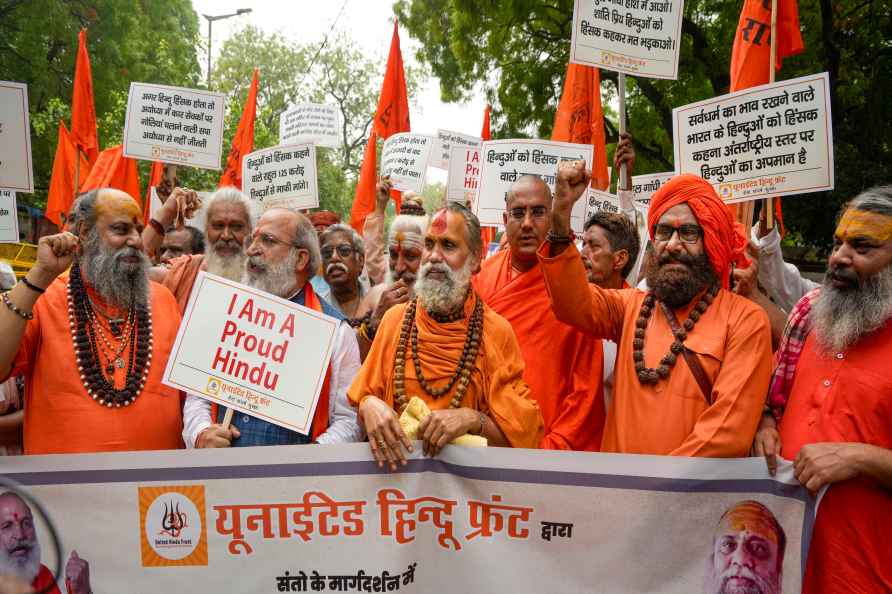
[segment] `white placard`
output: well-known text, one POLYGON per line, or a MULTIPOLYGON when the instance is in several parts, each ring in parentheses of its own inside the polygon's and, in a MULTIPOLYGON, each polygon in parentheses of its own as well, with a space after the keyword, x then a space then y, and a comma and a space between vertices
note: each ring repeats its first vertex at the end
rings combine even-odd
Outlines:
POLYGON ((339 111, 337 106, 332 104, 301 103, 292 106, 280 115, 280 126, 279 145, 312 142, 319 146, 338 149, 342 144, 339 121, 339 111))
POLYGON ((315 147, 311 142, 295 145, 277 146, 253 152, 243 158, 242 167, 243 192, 259 206, 259 212, 274 206, 286 206, 290 208, 301 209, 315 208, 319 205, 315 147))
POLYGON ((413 191, 421 195, 425 181, 427 165, 435 140, 432 136, 412 133, 399 133, 391 136, 384 142, 381 159, 381 176, 389 176, 394 189, 401 191, 413 191))
POLYGON ((664 172, 658 173, 632 176, 632 188, 634 195, 634 203, 636 207, 649 207, 650 201, 653 194, 664 184, 677 174, 673 172, 664 172))
POLYGON ((123 152, 126 157, 220 170, 223 138, 225 96, 220 93, 176 87, 133 82, 130 87, 125 123, 123 152))
POLYGON ((259 290, 199 271, 165 370, 163 382, 174 388, 196 394, 217 403, 306 435, 309 431, 333 347, 338 320, 259 290))
MULTIPOLYGON (((524 175, 535 175, 543 179, 550 188, 554 190, 558 163, 562 161, 585 160, 587 168, 591 166, 594 146, 541 140, 519 139, 507 139, 482 142, 480 154, 481 158, 480 175, 477 196, 474 206, 481 225, 502 225, 507 194, 514 182, 524 175)), ((574 231, 581 234, 585 211, 585 201, 577 201, 571 216, 571 225, 574 231)))
POLYGON ((431 155, 428 165, 432 167, 448 170, 450 161, 452 148, 477 148, 482 141, 481 138, 452 131, 439 129, 437 132, 438 145, 436 149, 432 150, 431 155))
MULTIPOLYGON (((206 229, 206 220, 208 204, 213 192, 196 192, 201 202, 201 206, 194 212, 192 217, 185 219, 185 225, 193 227, 199 230, 204 234, 206 229)), ((161 209, 163 204, 158 195, 156 186, 152 186, 150 190, 150 201, 149 205, 150 213, 150 217, 154 218, 158 221, 158 213, 161 209)), ((206 246, 208 250, 211 246, 206 246)))
POLYGON ((683 10, 683 0, 575 0, 570 59, 572 62, 649 78, 677 79, 683 10))
POLYGON ((826 191, 834 189, 833 143, 828 74, 823 73, 751 88, 673 109, 675 160, 677 172, 698 174, 711 183, 725 202, 734 203, 772 196, 826 191))
POLYGON ((0 190, 0 243, 18 243, 20 240, 16 200, 16 193, 9 190, 0 190))
POLYGON ((464 204, 469 203, 473 206, 479 181, 480 167, 480 149, 462 146, 452 147, 450 152, 446 194, 447 200, 464 204))
POLYGON ((22 83, 0 81, 0 188, 27 193, 34 192, 34 187, 28 104, 27 85, 22 83))
POLYGON ((588 192, 585 208, 584 220, 588 220, 593 215, 598 212, 619 213, 621 210, 618 197, 614 194, 590 188, 588 192))

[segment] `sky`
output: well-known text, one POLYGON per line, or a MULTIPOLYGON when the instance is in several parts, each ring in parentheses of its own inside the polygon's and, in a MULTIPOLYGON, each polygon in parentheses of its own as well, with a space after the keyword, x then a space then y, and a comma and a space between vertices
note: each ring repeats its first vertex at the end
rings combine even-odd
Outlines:
MULTIPOLYGON (((392 0, 300 0, 289 2, 278 0, 192 0, 193 7, 199 15, 201 35, 206 39, 208 21, 200 15, 219 15, 233 13, 242 8, 250 8, 253 12, 212 23, 212 48, 215 58, 227 37, 247 24, 251 24, 266 32, 278 32, 291 40, 302 43, 321 41, 329 31, 348 33, 368 56, 381 59, 381 76, 384 71, 391 38, 393 21, 392 0)), ((482 91, 478 91, 469 103, 445 103, 440 100, 439 80, 431 75, 410 108, 412 132, 435 134, 437 129, 445 129, 478 136, 481 129, 485 99, 482 91)), ((400 35, 402 53, 405 64, 415 63, 414 53, 421 45, 409 36, 408 31, 401 28, 400 35)), ((431 168, 428 172, 429 181, 445 182, 446 172, 431 168)), ((206 55, 201 59, 203 71, 206 67, 206 55)))

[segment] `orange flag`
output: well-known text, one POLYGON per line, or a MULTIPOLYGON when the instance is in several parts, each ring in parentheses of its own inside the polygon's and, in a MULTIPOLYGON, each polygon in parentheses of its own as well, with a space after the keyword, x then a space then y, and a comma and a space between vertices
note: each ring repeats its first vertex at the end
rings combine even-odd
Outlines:
POLYGON ((94 164, 99 153, 99 149, 93 91, 91 67, 87 47, 86 29, 82 29, 79 33, 79 44, 76 62, 72 101, 71 122, 71 138, 77 149, 85 153, 90 164, 94 164))
POLYGON ((384 79, 374 122, 374 128, 377 136, 384 140, 396 133, 410 131, 410 121, 406 82, 398 32, 398 24, 395 20, 391 44, 384 79))
MULTIPOLYGON (((769 79, 771 12, 771 0, 745 0, 735 35, 732 53, 730 74, 731 80, 730 91, 734 91, 768 83, 769 79)), ((796 0, 778 0, 776 42, 776 70, 780 69, 784 58, 803 52, 804 46, 800 31, 798 8, 796 0)))
POLYGON ((365 220, 368 214, 374 210, 377 179, 377 144, 377 135, 373 127, 368 139, 364 154, 351 212, 350 224, 358 233, 362 233, 365 220))
MULTIPOLYGON (((484 118, 481 133, 481 140, 486 141, 491 140, 491 105, 487 103, 484 113, 484 118)), ((495 227, 483 226, 481 229, 481 237, 484 247, 485 253, 488 252, 488 245, 495 240, 497 230, 495 227)))
POLYGON ((238 128, 233 139, 225 170, 219 182, 218 187, 231 186, 241 189, 242 185, 241 173, 242 165, 242 157, 253 151, 255 118, 256 114, 256 101, 259 78, 259 70, 255 68, 251 85, 243 110, 238 128))
POLYGON ((100 188, 114 188, 126 192, 139 204, 141 193, 137 165, 137 161, 123 156, 123 145, 117 145, 101 152, 96 162, 91 169, 89 175, 80 186, 80 193, 100 188))
POLYGON ((481 135, 482 140, 486 141, 491 140, 491 105, 487 104, 485 108, 484 115, 484 119, 482 128, 481 135))
POLYGON ((82 153, 79 154, 64 123, 60 120, 58 131, 58 139, 47 200, 46 217, 61 229, 63 225, 63 216, 67 219, 75 194, 75 178, 77 174, 82 179, 86 178, 90 171, 90 166, 82 153))
POLYGON ((144 216, 144 224, 147 225, 151 215, 151 192, 152 188, 158 186, 161 182, 163 178, 164 168, 164 163, 157 161, 153 161, 151 167, 150 176, 143 204, 144 216))
POLYGON ((582 144, 592 144, 594 148, 594 157, 592 165, 592 187, 605 191, 610 183, 607 166, 606 139, 600 89, 600 77, 598 69, 593 67, 569 63, 552 133, 552 140, 582 144))

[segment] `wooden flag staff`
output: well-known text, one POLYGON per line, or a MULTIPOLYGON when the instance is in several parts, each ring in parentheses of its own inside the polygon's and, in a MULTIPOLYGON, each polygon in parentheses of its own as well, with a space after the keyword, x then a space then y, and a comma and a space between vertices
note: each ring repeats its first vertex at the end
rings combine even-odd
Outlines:
MULTIPOLYGON (((775 67, 777 48, 777 15, 778 9, 777 0, 772 0, 771 5, 770 49, 769 72, 769 83, 775 82, 775 67)), ((763 206, 766 210, 766 226, 769 231, 774 228, 774 220, 775 216, 774 209, 774 196, 764 199, 763 206)))
MULTIPOLYGON (((625 73, 619 71, 618 76, 618 88, 619 110, 619 131, 620 137, 626 133, 626 106, 625 102, 626 94, 626 84, 625 73)), ((619 177, 617 185, 617 191, 622 190, 629 190, 626 186, 626 164, 622 163, 619 169, 619 177)))

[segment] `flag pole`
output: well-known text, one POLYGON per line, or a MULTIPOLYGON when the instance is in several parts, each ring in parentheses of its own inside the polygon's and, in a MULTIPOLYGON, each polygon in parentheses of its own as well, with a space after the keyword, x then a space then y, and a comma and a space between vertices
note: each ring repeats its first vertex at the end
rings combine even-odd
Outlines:
MULTIPOLYGON (((771 5, 770 49, 769 72, 769 83, 775 82, 775 68, 777 49, 777 13, 778 11, 777 0, 772 0, 771 5)), ((766 210, 766 227, 769 231, 774 228, 774 220, 775 216, 774 209, 774 198, 770 197, 763 200, 763 206, 766 210)))
MULTIPOLYGON (((618 72, 618 89, 619 111, 619 132, 620 136, 626 133, 626 106, 625 102, 626 92, 626 86, 625 73, 618 72)), ((629 190, 626 186, 626 166, 624 162, 620 165, 619 178, 617 184, 617 191, 622 190, 629 190)))

